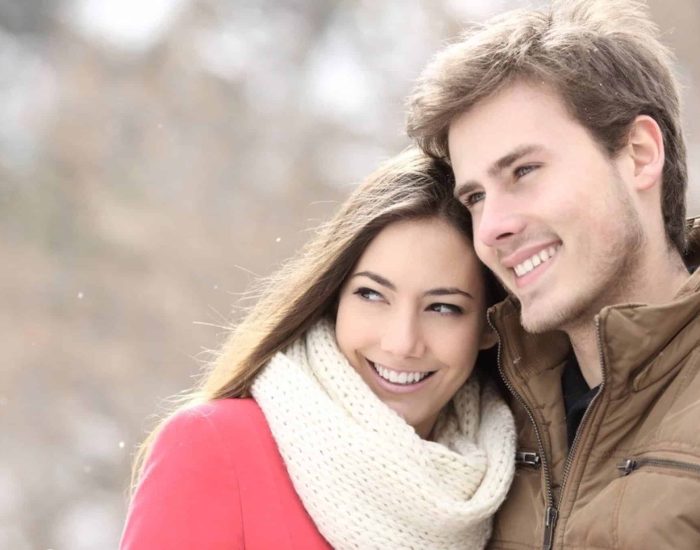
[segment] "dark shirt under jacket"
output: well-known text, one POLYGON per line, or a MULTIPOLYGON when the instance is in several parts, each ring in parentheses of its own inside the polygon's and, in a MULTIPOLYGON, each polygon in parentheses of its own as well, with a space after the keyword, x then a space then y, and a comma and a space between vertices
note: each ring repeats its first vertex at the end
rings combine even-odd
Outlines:
POLYGON ((584 414, 593 398, 597 394, 598 386, 590 388, 584 378, 573 353, 567 361, 562 377, 562 389, 565 407, 567 430, 567 436, 569 447, 572 445, 578 428, 584 414))

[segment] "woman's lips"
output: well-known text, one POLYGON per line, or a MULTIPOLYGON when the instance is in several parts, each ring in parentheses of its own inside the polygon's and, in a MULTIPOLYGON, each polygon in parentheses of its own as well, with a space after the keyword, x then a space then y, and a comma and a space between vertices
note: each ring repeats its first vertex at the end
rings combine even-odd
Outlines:
POLYGON ((395 393, 407 393, 418 390, 424 386, 437 371, 400 371, 388 368, 383 365, 366 359, 376 379, 383 389, 395 393))

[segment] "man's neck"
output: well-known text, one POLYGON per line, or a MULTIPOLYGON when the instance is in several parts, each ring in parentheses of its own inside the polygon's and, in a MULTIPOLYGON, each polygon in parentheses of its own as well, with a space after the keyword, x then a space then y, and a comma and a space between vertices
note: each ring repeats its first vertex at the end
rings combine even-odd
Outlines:
POLYGON ((604 306, 626 303, 662 304, 671 300, 688 278, 688 272, 682 264, 669 265, 662 273, 657 273, 658 278, 651 282, 651 284, 638 286, 635 291, 619 297, 614 303, 606 304, 598 304, 596 308, 578 322, 561 329, 568 335, 579 366, 583 376, 590 388, 598 386, 602 381, 602 368, 595 317, 604 306))

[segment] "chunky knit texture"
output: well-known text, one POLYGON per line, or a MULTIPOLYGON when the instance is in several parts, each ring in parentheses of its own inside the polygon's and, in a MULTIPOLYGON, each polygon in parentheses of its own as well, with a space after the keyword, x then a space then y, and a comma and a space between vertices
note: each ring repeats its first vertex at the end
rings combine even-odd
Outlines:
POLYGON ((492 516, 505 497, 514 473, 515 433, 510 411, 491 386, 480 387, 474 375, 459 391, 439 418, 434 431, 434 442, 421 439, 409 425, 372 392, 338 349, 332 325, 323 320, 283 353, 276 354, 254 382, 252 393, 265 415, 298 494, 320 531, 333 547, 339 549, 478 549, 484 547, 490 535, 492 516))

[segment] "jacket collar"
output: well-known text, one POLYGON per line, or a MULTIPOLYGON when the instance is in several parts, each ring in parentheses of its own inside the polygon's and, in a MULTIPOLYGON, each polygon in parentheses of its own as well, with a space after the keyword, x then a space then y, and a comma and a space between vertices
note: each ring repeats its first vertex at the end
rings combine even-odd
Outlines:
POLYGON ((675 368, 698 344, 700 337, 700 271, 696 271, 688 280, 672 301, 661 305, 623 305, 604 308, 598 316, 601 349, 607 369, 606 375, 611 386, 622 390, 629 384, 631 390, 636 391, 649 386, 675 368))

